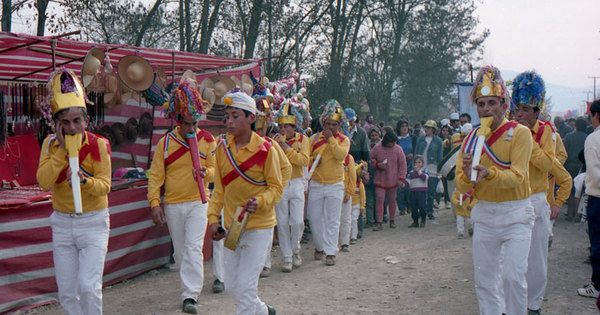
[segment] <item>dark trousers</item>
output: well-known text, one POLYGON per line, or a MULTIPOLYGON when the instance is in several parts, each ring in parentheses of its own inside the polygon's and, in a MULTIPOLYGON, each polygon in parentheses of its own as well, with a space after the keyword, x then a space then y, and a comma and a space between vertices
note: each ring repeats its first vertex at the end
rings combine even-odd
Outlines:
POLYGON ((367 185, 365 186, 366 192, 366 222, 371 224, 375 223, 375 210, 376 202, 375 189, 374 185, 367 185))
POLYGON ((412 213, 412 218, 415 223, 418 223, 420 217, 422 222, 425 222, 427 213, 426 210, 426 201, 428 193, 424 191, 410 191, 410 196, 412 213))
POLYGON ((410 189, 407 184, 405 187, 398 187, 397 189, 397 193, 396 200, 398 208, 401 211, 407 210, 408 207, 410 207, 410 189))
POLYGON ((588 231, 591 247, 592 282, 593 282, 596 289, 600 291, 600 198, 592 196, 588 196, 587 220, 588 224, 588 231))
POLYGON ((429 177, 428 182, 428 188, 426 206, 426 210, 427 214, 433 214, 433 206, 434 200, 436 197, 436 190, 439 179, 436 177, 429 177))

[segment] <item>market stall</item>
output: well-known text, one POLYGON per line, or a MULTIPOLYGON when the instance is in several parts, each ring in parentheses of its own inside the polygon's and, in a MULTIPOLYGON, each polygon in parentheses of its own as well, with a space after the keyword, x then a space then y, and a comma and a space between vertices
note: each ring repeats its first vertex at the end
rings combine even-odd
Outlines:
MULTIPOLYGON (((159 87, 159 94, 187 70, 191 70, 198 82, 218 83, 218 78, 242 77, 243 73, 260 77, 260 65, 258 61, 158 49, 152 49, 129 46, 86 43, 65 39, 61 36, 51 37, 40 37, 0 32, 0 178, 2 182, 0 193, 0 313, 30 308, 40 305, 55 302, 57 298, 52 256, 51 231, 48 218, 53 210, 49 198, 52 194, 36 186, 35 177, 41 142, 50 130, 39 107, 45 96, 45 82, 55 67, 66 67, 82 78, 89 98, 93 103, 87 107, 90 118, 89 130, 104 136, 110 141, 112 148, 111 160, 114 171, 141 168, 141 173, 149 167, 155 144, 174 124, 172 120, 162 118, 162 109, 150 93, 127 85, 119 75, 119 60, 133 55, 144 59, 152 67, 143 77, 152 76, 152 88, 159 87), (91 56, 98 56, 99 67, 90 73, 86 61, 94 60, 91 56), (102 51, 99 58, 98 49, 102 51)), ((171 247, 167 228, 153 225, 146 196, 147 189, 144 177, 124 178, 113 174, 113 190, 109 195, 111 229, 103 279, 104 285, 115 283, 163 265, 169 261, 171 247)), ((222 132, 224 108, 217 99, 213 108, 201 123, 202 127, 217 133, 222 132)), ((210 241, 205 243, 205 259, 210 258, 210 241)))

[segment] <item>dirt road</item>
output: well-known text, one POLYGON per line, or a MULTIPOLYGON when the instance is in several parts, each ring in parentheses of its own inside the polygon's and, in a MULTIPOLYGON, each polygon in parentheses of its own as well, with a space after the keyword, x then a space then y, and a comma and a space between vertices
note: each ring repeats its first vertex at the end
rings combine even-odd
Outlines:
MULTIPOLYGON (((470 238, 457 239, 454 218, 449 208, 438 211, 436 221, 429 221, 424 229, 408 229, 411 219, 407 216, 397 217, 397 229, 386 228, 380 232, 365 230, 364 237, 349 248, 351 252, 338 254, 337 266, 329 267, 312 259, 314 248, 311 243, 304 245, 302 252, 304 265, 288 274, 280 273, 281 255, 278 250, 273 252, 273 270, 270 277, 261 279, 259 285, 259 295, 263 301, 276 307, 278 314, 478 314, 478 309, 474 289, 470 238), (389 263, 384 259, 391 256, 399 262, 389 263)), ((587 259, 589 243, 584 224, 567 222, 561 214, 554 230, 554 240, 549 255, 548 287, 543 307, 544 314, 599 314, 594 305, 596 300, 577 296, 576 289, 589 281, 592 266, 583 262, 587 259)), ((162 268, 104 289, 104 314, 181 314, 180 285, 177 272, 162 268)), ((234 300, 225 294, 213 294, 211 290, 214 279, 212 275, 212 261, 205 263, 205 288, 200 298, 199 314, 234 314, 234 300)), ((64 314, 62 308, 57 304, 29 311, 28 314, 64 314)))

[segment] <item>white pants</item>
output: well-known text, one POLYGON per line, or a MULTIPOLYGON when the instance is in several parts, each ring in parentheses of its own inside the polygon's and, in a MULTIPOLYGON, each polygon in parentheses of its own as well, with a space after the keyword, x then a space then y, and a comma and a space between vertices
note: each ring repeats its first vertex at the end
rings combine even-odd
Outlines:
POLYGON ((457 222, 456 223, 457 229, 457 233, 460 234, 464 234, 465 230, 465 224, 467 227, 472 226, 472 223, 470 218, 459 215, 457 215, 456 218, 457 222))
POLYGON ((350 198, 347 202, 343 202, 341 208, 340 224, 339 241, 340 245, 349 245, 351 231, 352 217, 352 199, 350 198))
POLYGON ((270 269, 272 265, 271 261, 271 257, 273 241, 274 235, 272 235, 268 246, 267 252, 264 263, 264 268, 268 268, 270 269))
POLYGON ((473 209, 471 215, 474 225, 473 248, 472 252, 474 268, 475 288, 479 306, 480 314, 500 314, 505 310, 507 314, 527 314, 527 285, 526 276, 528 256, 534 217, 532 205, 529 198, 523 200, 511 201, 497 203, 493 202, 479 201, 473 209), (502 285, 505 301, 501 300, 502 294, 499 289, 498 284, 499 275, 502 271, 502 285))
POLYGON ((351 224, 351 239, 357 239, 358 229, 358 218, 360 214, 360 202, 356 204, 352 205, 351 216, 352 223, 351 224))
POLYGON ((93 314, 102 314, 102 279, 109 235, 110 226, 108 208, 102 210, 86 212, 80 215, 65 213, 54 211, 50 217, 50 223, 52 230, 52 241, 56 280, 58 287, 58 294, 60 303, 68 315, 93 314))
POLYGON ((281 201, 275 206, 277 222, 277 226, 280 248, 284 262, 292 262, 292 253, 299 253, 300 249, 300 242, 304 229, 304 220, 303 222, 305 197, 304 194, 304 184, 305 180, 302 178, 295 178, 290 181, 284 189, 281 201))
POLYGON ((224 249, 225 267, 225 289, 235 300, 237 304, 236 314, 240 315, 257 314, 263 315, 268 313, 266 305, 257 297, 257 289, 259 278, 267 252, 273 233, 273 228, 263 229, 245 231, 240 238, 236 250, 232 251, 227 248, 224 249))
POLYGON ((308 217, 315 249, 319 251, 325 251, 325 255, 336 255, 338 251, 338 241, 340 224, 341 206, 343 201, 344 191, 344 185, 342 181, 331 184, 323 184, 313 180, 309 183, 308 206, 308 217))
POLYGON ((182 300, 190 298, 196 300, 200 294, 203 286, 203 246, 207 223, 207 204, 204 204, 200 201, 193 201, 174 204, 165 204, 165 216, 174 248, 174 257, 176 266, 179 270, 181 281, 182 292, 181 296, 182 300))
POLYGON ((212 243, 213 249, 212 248, 213 264, 213 274, 219 281, 224 282, 225 279, 224 260, 223 254, 224 250, 224 238, 216 242, 213 239, 212 243))
POLYGON ((531 196, 531 200, 535 215, 535 221, 532 233, 531 243, 529 253, 527 274, 528 296, 528 308, 532 310, 538 310, 541 306, 547 283, 547 266, 548 244, 549 237, 552 229, 552 225, 550 221, 550 207, 547 201, 545 192, 537 193, 531 196))

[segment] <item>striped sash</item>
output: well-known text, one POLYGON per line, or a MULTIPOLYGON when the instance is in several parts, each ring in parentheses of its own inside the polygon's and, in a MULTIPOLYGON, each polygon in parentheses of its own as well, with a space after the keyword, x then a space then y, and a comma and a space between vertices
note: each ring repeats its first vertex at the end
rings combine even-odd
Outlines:
POLYGON ((228 146, 228 142, 225 137, 221 137, 219 141, 219 145, 222 145, 227 158, 233 169, 232 171, 225 175, 222 179, 223 184, 226 186, 238 177, 240 177, 249 183, 258 186, 266 186, 266 181, 259 181, 252 178, 245 173, 247 170, 256 165, 262 166, 265 162, 269 151, 272 146, 270 142, 266 141, 259 146, 259 151, 250 157, 245 161, 238 165, 234 158, 232 153, 228 146))

